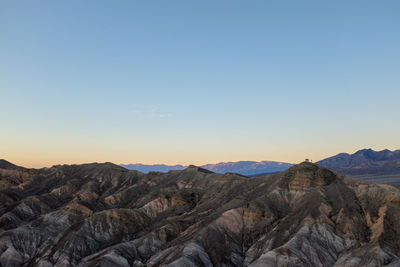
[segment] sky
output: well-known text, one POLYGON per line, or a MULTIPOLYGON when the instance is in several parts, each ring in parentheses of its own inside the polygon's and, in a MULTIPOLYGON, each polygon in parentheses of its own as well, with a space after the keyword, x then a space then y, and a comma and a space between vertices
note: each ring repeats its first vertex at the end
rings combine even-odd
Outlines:
POLYGON ((198 164, 245 160, 272 160, 296 163, 308 158, 315 161, 343 152, 351 153, 363 148, 400 150, 400 1, 395 1, 181 1, 4 1, 0 1, 0 157, 22 166, 35 167, 88 162, 198 164))

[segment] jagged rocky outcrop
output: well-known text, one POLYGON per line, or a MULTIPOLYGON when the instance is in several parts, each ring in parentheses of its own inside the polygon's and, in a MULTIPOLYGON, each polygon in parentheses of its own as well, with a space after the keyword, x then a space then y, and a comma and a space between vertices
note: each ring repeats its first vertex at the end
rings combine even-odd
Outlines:
POLYGON ((306 163, 296 165, 281 173, 250 179, 232 173, 218 174, 194 166, 166 173, 152 172, 145 174, 135 171, 131 171, 110 163, 103 164, 61 165, 39 170, 0 168, 0 266, 234 266, 400 266, 400 190, 392 185, 372 184, 346 178, 316 164, 306 163))

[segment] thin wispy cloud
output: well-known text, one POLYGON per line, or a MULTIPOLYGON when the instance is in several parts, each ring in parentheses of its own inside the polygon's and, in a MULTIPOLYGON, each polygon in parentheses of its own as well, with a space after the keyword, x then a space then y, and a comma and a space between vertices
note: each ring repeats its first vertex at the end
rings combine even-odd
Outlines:
POLYGON ((156 114, 157 117, 162 118, 168 118, 173 117, 173 114, 171 113, 163 113, 159 114, 156 114))
POLYGON ((157 118, 169 118, 174 117, 174 114, 173 113, 160 111, 158 107, 153 105, 147 105, 145 106, 136 106, 133 110, 133 114, 137 117, 157 118))

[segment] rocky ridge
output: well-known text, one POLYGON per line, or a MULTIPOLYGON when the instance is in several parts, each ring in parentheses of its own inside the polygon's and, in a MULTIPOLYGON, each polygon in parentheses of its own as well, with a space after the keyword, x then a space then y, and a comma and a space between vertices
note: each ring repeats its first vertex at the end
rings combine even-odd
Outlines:
POLYGON ((60 165, 38 170, 19 168, 13 170, 0 168, 0 266, 400 266, 400 190, 392 185, 372 184, 351 179, 337 174, 316 164, 300 163, 281 173, 250 179, 232 173, 217 174, 195 166, 166 173, 152 172, 145 174, 135 171, 131 171, 110 163, 102 164, 60 165))

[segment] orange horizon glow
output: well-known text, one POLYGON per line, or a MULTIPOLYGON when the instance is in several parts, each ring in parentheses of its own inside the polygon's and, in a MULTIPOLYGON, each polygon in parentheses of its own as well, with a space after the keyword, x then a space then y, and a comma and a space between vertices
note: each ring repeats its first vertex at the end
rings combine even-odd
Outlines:
MULTIPOLYGON (((23 156, 19 156, 14 153, 3 153, 0 158, 8 161, 16 165, 28 168, 35 168, 50 167, 56 165, 68 164, 67 165, 77 164, 98 163, 111 162, 118 165, 123 164, 138 164, 153 165, 157 164, 174 165, 184 165, 182 166, 194 165, 199 166, 207 164, 212 164, 245 161, 253 161, 257 162, 266 161, 272 161, 296 164, 301 162, 308 158, 315 162, 335 155, 342 152, 351 154, 357 151, 358 149, 351 151, 336 151, 329 153, 319 154, 314 152, 313 155, 309 154, 300 155, 296 154, 289 155, 285 157, 278 155, 275 157, 272 155, 253 157, 250 155, 247 157, 240 156, 224 157, 216 155, 215 157, 209 157, 199 154, 196 159, 196 154, 181 160, 178 157, 175 159, 168 157, 168 153, 163 153, 167 157, 153 157, 149 154, 147 158, 142 158, 131 156, 122 157, 117 155, 109 155, 109 158, 105 155, 85 155, 77 156, 71 155, 68 157, 60 155, 51 159, 47 158, 43 155, 38 154, 34 155, 24 154, 23 156)), ((384 149, 373 149, 378 151, 384 149)))

